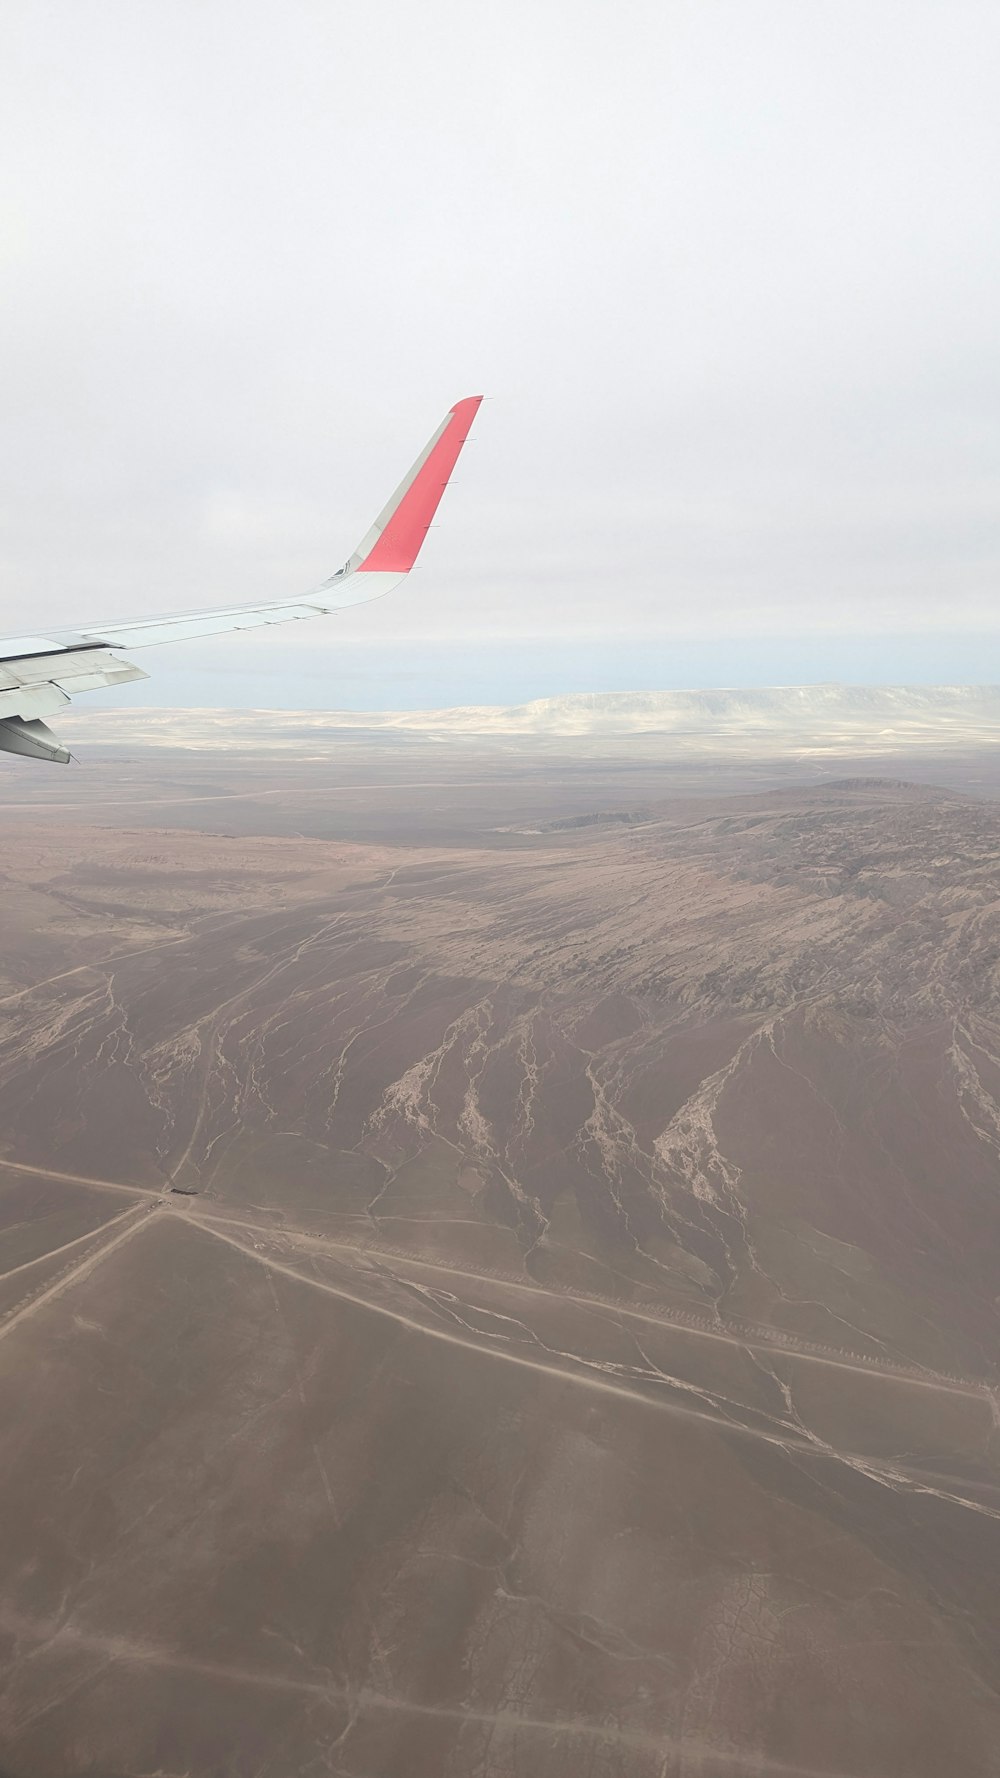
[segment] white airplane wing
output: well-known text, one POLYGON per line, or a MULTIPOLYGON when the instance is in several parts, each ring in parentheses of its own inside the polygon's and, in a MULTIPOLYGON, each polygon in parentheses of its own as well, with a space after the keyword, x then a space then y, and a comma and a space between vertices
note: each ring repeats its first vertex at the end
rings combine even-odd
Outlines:
POLYGON ((475 396, 459 402, 448 413, 382 512, 343 567, 314 591, 298 599, 113 622, 82 629, 0 639, 0 749, 63 763, 71 756, 41 720, 61 710, 77 692, 123 684, 149 676, 114 652, 318 616, 379 597, 396 587, 413 566, 482 399, 475 396))

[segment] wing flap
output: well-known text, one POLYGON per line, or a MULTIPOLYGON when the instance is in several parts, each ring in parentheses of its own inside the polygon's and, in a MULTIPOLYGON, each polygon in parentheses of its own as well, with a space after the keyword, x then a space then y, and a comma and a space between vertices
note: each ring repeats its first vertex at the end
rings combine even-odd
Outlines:
POLYGON ((69 695, 53 683, 32 686, 19 687, 15 690, 0 691, 0 718, 17 717, 28 720, 50 714, 62 708, 70 702, 69 695))
POLYGON ((71 689, 78 690, 114 685, 138 677, 148 677, 141 670, 102 647, 68 648, 38 656, 19 657, 0 666, 0 687, 7 689, 56 681, 72 681, 71 689))
POLYGON ((0 666, 0 719, 14 717, 29 720, 54 712, 69 702, 71 694, 81 691, 111 687, 148 677, 141 669, 101 648, 64 649, 43 655, 17 657, 0 666))

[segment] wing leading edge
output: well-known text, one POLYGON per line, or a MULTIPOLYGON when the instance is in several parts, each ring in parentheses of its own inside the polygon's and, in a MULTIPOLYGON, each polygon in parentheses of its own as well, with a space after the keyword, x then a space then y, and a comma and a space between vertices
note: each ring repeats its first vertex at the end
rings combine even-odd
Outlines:
POLYGON ((85 630, 0 639, 0 749, 63 763, 71 756, 40 719, 60 711, 76 692, 113 686, 148 677, 144 671, 112 652, 314 617, 384 596, 400 584, 414 564, 482 400, 473 396, 457 403, 445 417, 381 513, 343 567, 311 593, 297 599, 109 623, 85 630))

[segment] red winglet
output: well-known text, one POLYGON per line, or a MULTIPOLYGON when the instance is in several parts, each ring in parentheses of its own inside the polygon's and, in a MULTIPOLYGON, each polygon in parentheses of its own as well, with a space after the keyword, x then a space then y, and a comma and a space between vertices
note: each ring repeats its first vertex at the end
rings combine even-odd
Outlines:
POLYGON ((358 572, 408 572, 414 563, 483 397, 479 396, 462 400, 453 407, 440 433, 396 505, 369 554, 358 565, 358 572))

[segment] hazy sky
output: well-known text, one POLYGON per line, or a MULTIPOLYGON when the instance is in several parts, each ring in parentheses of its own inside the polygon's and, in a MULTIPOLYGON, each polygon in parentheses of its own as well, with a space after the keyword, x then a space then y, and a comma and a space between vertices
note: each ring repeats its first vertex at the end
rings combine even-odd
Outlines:
POLYGON ((0 12, 0 175, 3 183, 0 630, 299 593, 339 566, 446 407, 470 392, 490 395, 417 575, 381 606, 286 631, 146 653, 151 701, 409 705, 627 684, 749 683, 814 677, 1000 679, 1000 9, 994 0, 428 0, 5 0, 0 12))

